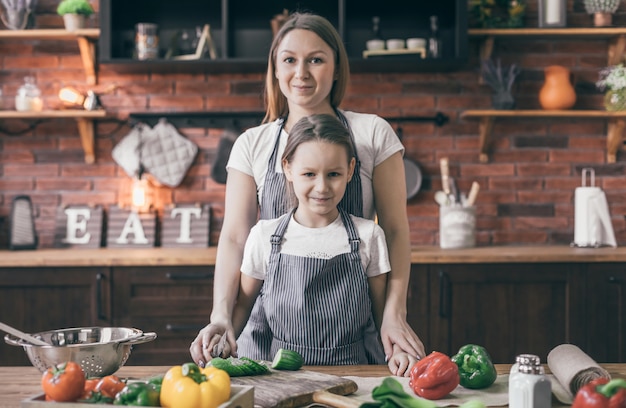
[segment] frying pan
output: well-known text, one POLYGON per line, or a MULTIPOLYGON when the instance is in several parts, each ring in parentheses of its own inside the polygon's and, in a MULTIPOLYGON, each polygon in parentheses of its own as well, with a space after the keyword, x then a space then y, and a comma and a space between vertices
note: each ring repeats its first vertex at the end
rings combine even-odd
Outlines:
POLYGON ((420 169, 416 162, 408 158, 404 157, 403 159, 405 170, 405 176, 407 195, 407 200, 409 200, 417 195, 420 189, 422 182, 422 174, 420 169))

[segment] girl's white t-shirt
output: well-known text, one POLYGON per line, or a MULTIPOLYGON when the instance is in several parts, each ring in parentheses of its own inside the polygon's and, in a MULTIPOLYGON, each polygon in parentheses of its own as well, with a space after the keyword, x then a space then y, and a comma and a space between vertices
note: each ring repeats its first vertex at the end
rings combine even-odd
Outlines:
MULTIPOLYGON (((363 217, 373 221, 375 213, 372 180, 374 168, 397 152, 404 153, 404 148, 390 124, 379 116, 372 114, 359 113, 348 111, 341 111, 345 116, 350 126, 354 138, 361 167, 360 171, 363 195, 363 217)), ((236 139, 227 164, 227 169, 236 169, 254 178, 257 188, 258 202, 261 202, 268 162, 273 149, 278 128, 278 120, 249 129, 236 139)), ((276 172, 282 172, 281 158, 286 144, 288 135, 283 129, 280 139, 276 172)))
MULTIPOLYGON (((297 223, 289 213, 290 220, 281 245, 281 253, 312 258, 328 259, 343 253, 349 253, 351 250, 346 229, 340 216, 327 226, 320 228, 308 228, 297 223)), ((368 277, 373 277, 391 271, 384 231, 373 221, 350 215, 360 238, 359 251, 364 270, 368 277)), ((245 246, 241 272, 257 279, 264 280, 266 275, 271 249, 271 236, 275 231, 282 217, 277 219, 265 220, 260 220, 251 230, 245 246)))

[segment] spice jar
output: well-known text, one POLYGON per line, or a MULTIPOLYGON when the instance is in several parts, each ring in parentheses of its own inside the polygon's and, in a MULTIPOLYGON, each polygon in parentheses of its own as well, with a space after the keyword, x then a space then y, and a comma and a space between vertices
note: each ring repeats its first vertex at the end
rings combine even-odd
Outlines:
POLYGON ((43 108, 43 103, 41 97, 41 92, 35 84, 34 77, 30 76, 24 77, 24 83, 18 90, 15 99, 15 107, 17 111, 41 111, 43 108))
POLYGON ((136 54, 136 58, 140 60, 156 59, 159 55, 159 38, 157 33, 158 29, 157 24, 149 23, 138 23, 136 26, 136 35, 135 40, 136 54))
POLYGON ((551 383, 545 374, 543 368, 540 364, 540 358, 532 354, 521 354, 516 357, 516 362, 511 369, 509 376, 509 408, 551 408, 551 383))

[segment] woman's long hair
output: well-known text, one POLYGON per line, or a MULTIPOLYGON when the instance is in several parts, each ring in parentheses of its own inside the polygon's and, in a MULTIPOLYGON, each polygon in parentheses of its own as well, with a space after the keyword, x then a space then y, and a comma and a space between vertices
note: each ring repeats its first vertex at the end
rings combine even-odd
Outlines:
POLYGON ((266 114, 262 123, 270 122, 287 115, 289 110, 286 97, 282 94, 278 81, 275 75, 276 63, 276 50, 286 35, 294 29, 302 29, 311 31, 318 35, 334 52, 335 74, 336 78, 330 93, 330 103, 333 108, 338 107, 342 101, 348 85, 350 73, 347 53, 340 35, 331 23, 325 18, 316 14, 296 12, 286 21, 276 35, 272 43, 269 55, 264 97, 266 108, 266 114))

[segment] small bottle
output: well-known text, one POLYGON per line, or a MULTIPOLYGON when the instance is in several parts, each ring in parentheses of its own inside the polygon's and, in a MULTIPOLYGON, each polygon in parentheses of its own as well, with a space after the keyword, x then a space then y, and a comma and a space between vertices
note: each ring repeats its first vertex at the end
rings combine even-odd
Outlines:
POLYGON ((550 381, 545 374, 543 368, 540 364, 540 357, 530 354, 521 354, 516 357, 516 362, 511 369, 509 377, 509 408, 551 408, 551 385, 550 381))
POLYGON ((428 58, 439 58, 442 56, 441 51, 441 40, 439 30, 439 24, 437 16, 430 16, 430 32, 427 43, 428 43, 428 58))
POLYGON ((382 36, 380 29, 380 17, 375 15, 372 19, 372 36, 366 43, 366 49, 373 51, 383 50, 385 47, 385 42, 382 36))

